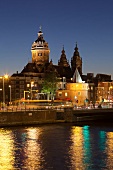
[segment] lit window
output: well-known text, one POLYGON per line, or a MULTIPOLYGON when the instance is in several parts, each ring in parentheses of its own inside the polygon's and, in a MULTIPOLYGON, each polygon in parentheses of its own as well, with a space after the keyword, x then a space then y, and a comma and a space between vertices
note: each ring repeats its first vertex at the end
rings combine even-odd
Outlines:
POLYGON ((42 56, 42 53, 38 53, 38 56, 42 56))
POLYGON ((68 96, 66 92, 65 95, 66 96, 68 96))
POLYGON ((34 84, 35 87, 37 87, 37 84, 34 84))
POLYGON ((27 87, 30 87, 30 84, 27 84, 27 87))
POLYGON ((93 90, 93 86, 91 86, 91 90, 93 90))

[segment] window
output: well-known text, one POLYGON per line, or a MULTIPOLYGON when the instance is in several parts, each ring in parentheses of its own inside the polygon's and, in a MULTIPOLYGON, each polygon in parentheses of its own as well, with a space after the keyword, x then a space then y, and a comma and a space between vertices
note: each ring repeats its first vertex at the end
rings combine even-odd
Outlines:
POLYGON ((65 95, 67 98, 68 95, 66 91, 65 95))
POLYGON ((58 95, 59 97, 62 96, 62 92, 59 92, 58 95))
POLYGON ((38 53, 38 56, 42 56, 42 53, 38 53))
POLYGON ((16 93, 19 93, 19 90, 16 90, 16 93))
POLYGON ((81 92, 78 92, 79 97, 81 94, 81 92))
POLYGON ((19 88, 19 85, 16 85, 16 88, 19 88))
POLYGON ((11 81, 11 84, 15 84, 15 81, 11 81))
POLYGON ((30 84, 27 84, 27 87, 30 87, 30 84))
POLYGON ((91 90, 93 90, 93 86, 91 86, 91 90))
POLYGON ((16 93, 16 99, 20 98, 19 97, 19 93, 16 93))
POLYGON ((37 87, 37 84, 35 82, 34 87, 37 87))
POLYGON ((19 87, 24 89, 24 85, 19 85, 21 86, 19 87))
POLYGON ((24 84, 24 81, 20 81, 20 84, 24 84))
POLYGON ((19 81, 16 81, 16 84, 19 84, 19 81))
POLYGON ((24 90, 22 89, 20 89, 20 93, 24 93, 24 90))

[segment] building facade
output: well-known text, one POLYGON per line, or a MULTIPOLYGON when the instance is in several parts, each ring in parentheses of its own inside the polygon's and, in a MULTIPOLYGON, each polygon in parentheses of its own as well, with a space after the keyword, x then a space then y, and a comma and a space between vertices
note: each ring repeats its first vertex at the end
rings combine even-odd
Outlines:
POLYGON ((67 99, 67 101, 71 101, 75 104, 80 105, 78 106, 83 105, 84 105, 86 100, 86 98, 87 100, 89 96, 88 95, 88 91, 89 87, 88 83, 67 83, 66 85, 66 89, 64 90, 59 90, 56 92, 56 96, 58 99, 66 101, 67 99))
POLYGON ((99 82, 97 87, 96 88, 96 100, 99 102, 113 102, 113 82, 99 82))
POLYGON ((53 71, 57 72, 58 77, 61 81, 58 86, 59 89, 64 89, 65 87, 66 82, 71 82, 71 79, 76 68, 77 68, 80 74, 82 74, 82 59, 79 54, 78 50, 77 43, 76 44, 75 50, 71 59, 71 66, 70 66, 68 61, 67 60, 64 48, 62 49, 60 58, 58 61, 58 65, 54 65, 52 61, 52 60, 49 59, 50 51, 48 43, 45 40, 43 36, 43 32, 42 32, 41 28, 40 28, 37 39, 34 41, 31 47, 31 62, 28 62, 26 66, 25 65, 23 69, 19 74, 18 72, 13 74, 10 78, 10 82, 12 91, 12 99, 13 101, 23 99, 21 98, 30 99, 37 99, 37 95, 39 99, 39 97, 38 93, 42 94, 41 93, 42 83, 43 83, 45 75, 48 72, 53 72, 53 71))

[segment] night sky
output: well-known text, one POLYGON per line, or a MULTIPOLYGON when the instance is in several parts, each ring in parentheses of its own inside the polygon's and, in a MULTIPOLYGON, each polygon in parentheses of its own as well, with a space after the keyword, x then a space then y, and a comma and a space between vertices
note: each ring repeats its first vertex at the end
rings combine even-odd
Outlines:
POLYGON ((60 57, 63 46, 64 45, 65 52, 68 60, 71 62, 71 58, 73 55, 75 46, 77 41, 80 55, 83 61, 83 74, 92 73, 95 75, 98 73, 111 74, 113 80, 113 0, 0 0, 0 75, 7 73, 10 75, 17 71, 21 72, 21 71, 31 58, 31 46, 33 42, 37 39, 37 34, 39 30, 40 24, 42 27, 42 31, 44 34, 44 39, 49 43, 50 53, 50 60, 52 59, 54 64, 57 64, 60 57))

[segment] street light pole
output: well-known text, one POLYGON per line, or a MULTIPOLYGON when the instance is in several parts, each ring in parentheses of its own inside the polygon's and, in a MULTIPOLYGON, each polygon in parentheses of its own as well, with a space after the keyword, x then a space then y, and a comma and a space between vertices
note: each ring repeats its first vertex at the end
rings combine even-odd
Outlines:
POLYGON ((5 104, 5 95, 4 82, 4 76, 3 78, 3 107, 5 104))
POLYGON ((4 80, 7 79, 8 79, 8 75, 7 74, 1 77, 0 78, 1 79, 3 80, 3 106, 5 106, 5 91, 4 80))
POLYGON ((9 85, 10 91, 10 106, 11 104, 11 85, 9 85))

